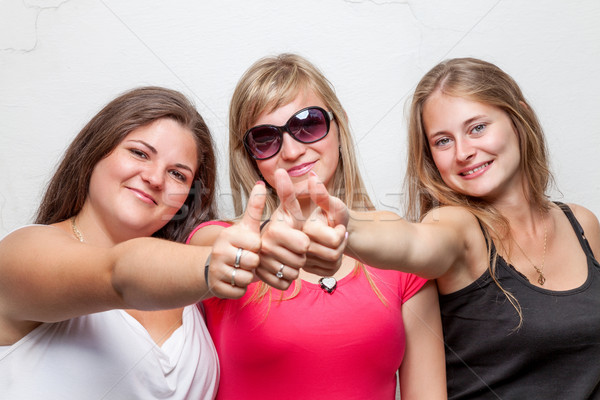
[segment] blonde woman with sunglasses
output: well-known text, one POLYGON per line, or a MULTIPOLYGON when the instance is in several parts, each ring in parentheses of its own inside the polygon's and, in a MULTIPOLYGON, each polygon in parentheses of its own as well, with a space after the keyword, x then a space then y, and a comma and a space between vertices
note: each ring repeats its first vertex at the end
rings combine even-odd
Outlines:
MULTIPOLYGON (((217 399, 395 399, 397 371, 402 399, 445 399, 445 379, 441 330, 435 285, 417 276, 396 271, 377 270, 343 254, 347 241, 344 225, 329 225, 328 216, 312 202, 308 191, 317 179, 355 210, 373 209, 357 169, 346 115, 331 85, 317 68, 299 55, 283 54, 259 60, 246 71, 236 87, 230 107, 230 178, 236 211, 241 214, 244 201, 252 201, 251 188, 263 179, 268 187, 261 238, 260 263, 255 273, 261 280, 250 285, 245 296, 238 300, 211 299, 203 302, 209 330, 215 342, 221 365, 221 382, 217 399)), ((202 224, 192 235, 190 243, 210 246, 214 238, 227 223, 202 224)))

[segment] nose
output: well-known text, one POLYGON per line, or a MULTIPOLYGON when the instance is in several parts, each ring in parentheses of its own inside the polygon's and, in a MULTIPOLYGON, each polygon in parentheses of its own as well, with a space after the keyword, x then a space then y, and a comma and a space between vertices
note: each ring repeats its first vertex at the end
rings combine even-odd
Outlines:
POLYGON ((142 179, 155 189, 161 189, 163 188, 165 176, 164 175, 163 169, 158 166, 154 165, 147 165, 145 169, 142 171, 141 175, 142 179))
POLYGON ((474 146, 470 143, 468 139, 456 139, 455 145, 456 147, 456 156, 459 161, 464 162, 471 160, 475 155, 476 151, 474 146))
POLYGON ((291 137, 289 133, 285 132, 283 135, 282 146, 281 151, 280 151, 282 159, 287 160, 292 160, 296 159, 306 152, 306 145, 298 141, 291 137))

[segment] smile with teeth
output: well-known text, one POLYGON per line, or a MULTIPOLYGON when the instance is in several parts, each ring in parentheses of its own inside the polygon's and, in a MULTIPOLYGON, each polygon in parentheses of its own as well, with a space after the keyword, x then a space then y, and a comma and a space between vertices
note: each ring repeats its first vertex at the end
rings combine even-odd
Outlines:
POLYGON ((490 162, 486 162, 486 163, 478 167, 468 171, 461 173, 460 174, 460 175, 465 176, 470 175, 481 170, 486 167, 490 164, 490 162))

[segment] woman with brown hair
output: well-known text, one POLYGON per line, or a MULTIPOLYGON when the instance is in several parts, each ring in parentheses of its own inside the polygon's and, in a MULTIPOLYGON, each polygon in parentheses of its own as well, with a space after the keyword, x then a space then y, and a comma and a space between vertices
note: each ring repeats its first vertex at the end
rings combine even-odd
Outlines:
MULTIPOLYGON (((127 92, 110 102, 83 129, 68 148, 46 191, 34 225, 21 228, 6 236, 0 243, 0 385, 5 398, 81 399, 86 398, 134 399, 162 398, 169 399, 212 398, 218 382, 218 365, 215 350, 195 303, 214 294, 224 297, 240 297, 252 279, 252 269, 257 266, 260 242, 258 221, 246 217, 243 223, 225 231, 214 243, 223 253, 212 258, 210 271, 204 267, 210 249, 174 243, 183 240, 195 224, 215 217, 214 195, 215 160, 210 132, 193 105, 179 92, 157 87, 144 87, 127 92), (232 267, 241 267, 234 284, 209 277, 226 275, 232 267), (245 249, 242 260, 237 259, 238 248, 245 249)), ((263 203, 251 203, 249 209, 261 213, 263 203)), ((265 190, 258 185, 256 194, 265 190)))
POLYGON ((515 81, 497 66, 478 59, 460 58, 442 62, 429 71, 417 85, 412 101, 409 130, 409 165, 406 179, 409 197, 409 214, 421 223, 412 223, 381 213, 365 216, 339 207, 332 219, 347 224, 349 235, 348 252, 375 266, 399 269, 437 280, 446 348, 448 393, 450 399, 500 398, 507 399, 600 398, 600 265, 594 255, 600 254, 600 227, 597 218, 582 206, 548 201, 546 193, 551 177, 544 135, 536 116, 515 81))
MULTIPOLYGON (((394 399, 398 370, 402 398, 445 399, 445 380, 437 293, 433 283, 406 273, 376 270, 351 257, 341 257, 346 243, 344 226, 328 225, 327 216, 311 200, 308 191, 318 176, 328 190, 338 196, 355 210, 373 209, 358 171, 347 117, 330 83, 314 65, 298 55, 283 54, 258 60, 242 76, 234 92, 230 108, 230 178, 236 211, 241 214, 243 200, 252 203, 254 195, 251 190, 256 180, 264 180, 271 189, 267 195, 261 239, 260 263, 255 272, 264 282, 251 283, 245 296, 238 300, 209 299, 203 302, 209 330, 215 342, 221 365, 221 382, 217 399, 394 399)), ((198 226, 190 240, 192 244, 211 245, 215 237, 228 223, 214 222, 198 226)))

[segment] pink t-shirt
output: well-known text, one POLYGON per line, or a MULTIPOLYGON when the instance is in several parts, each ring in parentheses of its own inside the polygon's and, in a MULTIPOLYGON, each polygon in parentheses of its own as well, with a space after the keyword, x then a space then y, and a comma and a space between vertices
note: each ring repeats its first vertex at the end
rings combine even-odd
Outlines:
MULTIPOLYGON (((291 300, 279 301, 280 291, 272 289, 273 300, 269 301, 267 296, 260 302, 246 302, 259 283, 250 285, 245 296, 237 300, 209 299, 203 302, 208 328, 219 355, 221 375, 217 399, 245 400, 292 399, 395 399, 395 373, 401 364, 405 348, 405 335, 402 318, 402 305, 424 285, 426 280, 410 274, 367 267, 369 274, 385 298, 385 305, 372 289, 364 273, 352 273, 338 281, 336 289, 332 295, 324 291, 317 285, 302 280, 300 293, 291 300)), ((291 294, 298 282, 294 282, 284 294, 284 298, 291 294)))

